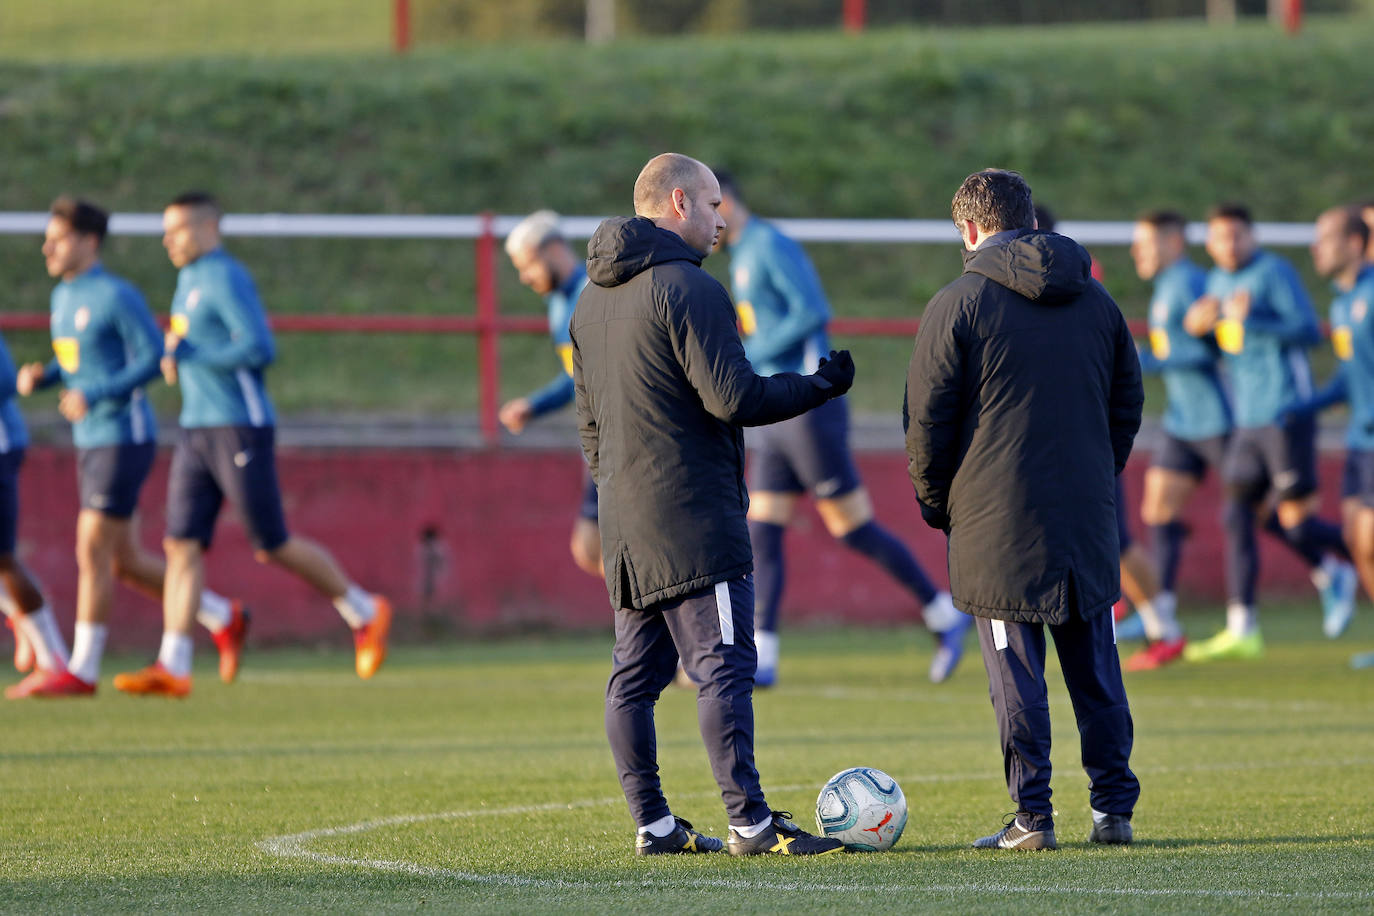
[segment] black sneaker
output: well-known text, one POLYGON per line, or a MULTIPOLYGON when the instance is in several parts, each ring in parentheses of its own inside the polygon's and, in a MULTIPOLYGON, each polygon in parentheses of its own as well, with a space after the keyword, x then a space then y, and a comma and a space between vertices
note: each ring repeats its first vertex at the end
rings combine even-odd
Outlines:
POLYGON ((670 834, 664 837, 656 837, 648 833, 638 833, 635 851, 637 855, 649 855, 720 852, 725 848, 722 840, 696 832, 690 823, 679 817, 675 817, 676 827, 670 834))
POLYGON ((1088 839, 1090 843, 1114 845, 1130 845, 1133 839, 1133 831, 1129 815, 1103 814, 1093 811, 1094 823, 1088 839))
POLYGON ((1053 827, 1033 831, 1025 828, 1016 814, 1009 815, 1003 829, 995 834, 979 838, 973 842, 972 848, 1034 850, 1052 850, 1057 848, 1053 827))
POLYGON ((730 854, 738 856, 762 854, 800 855, 823 855, 842 851, 845 847, 839 839, 815 836, 804 831, 791 821, 792 813, 784 811, 771 811, 771 824, 754 837, 743 837, 733 830, 729 831, 728 846, 730 854))

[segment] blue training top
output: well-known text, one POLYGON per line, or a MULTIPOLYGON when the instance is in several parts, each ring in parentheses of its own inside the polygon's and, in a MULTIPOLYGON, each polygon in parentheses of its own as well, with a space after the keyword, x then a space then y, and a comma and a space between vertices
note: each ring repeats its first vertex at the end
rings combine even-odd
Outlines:
POLYGON ((179 421, 184 428, 235 426, 267 427, 275 424, 275 415, 263 382, 263 370, 275 359, 275 345, 255 285, 244 267, 219 247, 180 269, 172 307, 172 330, 183 338, 175 352, 183 403, 179 421))
POLYGON ((29 441, 26 428, 15 400, 17 370, 3 338, 0 336, 0 455, 26 447, 29 441))
POLYGON ((830 349, 826 329, 831 311, 814 266, 799 244, 765 220, 751 216, 738 239, 730 245, 732 293, 735 301, 746 355, 759 375, 771 375, 786 372, 811 373, 830 349))
POLYGON ((579 261, 566 281, 555 290, 545 296, 550 334, 563 371, 546 385, 528 397, 533 417, 537 417, 562 408, 573 401, 575 394, 573 378, 572 345, 569 326, 578 298, 588 282, 585 264, 579 261))
POLYGON ((1193 441, 1225 435, 1231 428, 1231 413, 1218 368, 1220 353, 1213 338, 1197 338, 1184 329, 1183 320, 1189 308, 1204 292, 1207 272, 1186 259, 1181 259, 1158 273, 1154 279, 1154 293, 1149 310, 1149 348, 1141 353, 1142 372, 1161 374, 1166 389, 1167 405, 1162 424, 1166 432, 1179 439, 1193 441))
POLYGON ((1374 265, 1364 265, 1350 291, 1339 291, 1331 306, 1330 315, 1333 348, 1340 362, 1330 382, 1316 398, 1316 406, 1325 406, 1347 400, 1350 406, 1350 418, 1347 433, 1348 448, 1359 450, 1374 450, 1374 265))
POLYGON ((39 386, 47 387, 60 381, 68 389, 80 390, 88 403, 88 413, 73 425, 73 440, 79 449, 156 441, 155 416, 143 388, 146 382, 158 375, 164 338, 141 293, 131 284, 97 264, 85 272, 57 284, 51 295, 51 337, 55 357, 48 365, 39 386))
POLYGON ((1312 396, 1313 386, 1306 348, 1320 340, 1320 333, 1314 309, 1292 265, 1280 257, 1262 249, 1245 265, 1233 273, 1216 268, 1208 273, 1206 292, 1225 302, 1234 295, 1250 296, 1249 314, 1240 326, 1224 320, 1217 325, 1216 336, 1230 374, 1236 426, 1244 428, 1256 428, 1276 424, 1285 407, 1312 396))

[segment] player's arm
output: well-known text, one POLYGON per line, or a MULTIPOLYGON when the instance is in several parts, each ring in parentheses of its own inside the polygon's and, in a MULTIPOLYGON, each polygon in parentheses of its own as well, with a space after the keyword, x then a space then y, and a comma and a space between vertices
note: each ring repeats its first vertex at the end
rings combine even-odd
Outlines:
POLYGON ((123 368, 101 382, 84 384, 80 389, 89 405, 106 398, 123 398, 159 374, 159 364, 163 349, 163 335, 142 296, 131 288, 123 293, 114 311, 113 322, 128 357, 123 368))
POLYGON ((36 391, 51 387, 59 382, 61 378, 61 369, 57 359, 53 358, 46 364, 35 362, 29 363, 20 367, 16 381, 16 386, 19 394, 26 397, 36 391))
POLYGON ((950 525, 948 499, 953 479, 958 467, 963 407, 966 401, 964 320, 957 295, 937 294, 924 311, 914 343, 904 391, 903 418, 909 472, 923 519, 933 528, 947 531, 950 525))
POLYGON ((1266 291, 1268 300, 1274 311, 1274 316, 1253 313, 1246 316, 1245 325, 1246 333, 1271 335, 1289 344, 1306 345, 1319 343, 1321 336, 1315 310, 1295 271, 1285 262, 1276 262, 1275 270, 1266 277, 1266 291))
POLYGON ((229 331, 229 341, 218 346, 196 345, 183 338, 177 340, 174 355, 177 362, 196 363, 221 369, 263 368, 275 360, 275 345, 266 320, 265 313, 252 282, 245 274, 226 278, 222 286, 203 301, 201 307, 213 308, 229 331))
POLYGON ((599 453, 599 432, 595 419, 594 408, 584 382, 580 353, 574 336, 572 346, 573 383, 581 444, 593 481, 598 481, 599 453))
POLYGON ((1133 339, 1124 318, 1108 297, 1115 319, 1115 347, 1112 378, 1108 406, 1108 421, 1115 463, 1115 473, 1120 474, 1124 468, 1142 421, 1144 398, 1141 369, 1133 339))
POLYGON ((713 281, 694 285, 689 291, 669 291, 662 306, 676 357, 707 411, 722 421, 741 426, 766 425, 796 416, 818 406, 836 393, 824 377, 784 373, 766 377, 757 375, 744 351, 735 322, 735 310, 724 290, 713 281))
POLYGON ((771 326, 767 335, 751 335, 745 346, 748 358, 755 363, 767 362, 797 347, 826 325, 831 313, 815 268, 799 246, 776 245, 772 247, 768 279, 779 293, 785 306, 783 317, 771 326))
POLYGON ((574 401, 575 393, 574 377, 567 373, 561 373, 556 378, 527 397, 531 419, 559 410, 574 401))

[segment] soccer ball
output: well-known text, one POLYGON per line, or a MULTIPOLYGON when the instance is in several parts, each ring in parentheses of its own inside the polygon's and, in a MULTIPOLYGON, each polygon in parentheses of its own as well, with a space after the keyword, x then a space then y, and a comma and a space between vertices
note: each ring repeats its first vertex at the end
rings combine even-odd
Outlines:
POLYGON ((907 822, 908 810, 904 796, 896 781, 881 770, 868 767, 855 767, 838 772, 822 788, 816 803, 817 824, 821 835, 838 838, 849 850, 880 851, 891 848, 900 837, 907 822))

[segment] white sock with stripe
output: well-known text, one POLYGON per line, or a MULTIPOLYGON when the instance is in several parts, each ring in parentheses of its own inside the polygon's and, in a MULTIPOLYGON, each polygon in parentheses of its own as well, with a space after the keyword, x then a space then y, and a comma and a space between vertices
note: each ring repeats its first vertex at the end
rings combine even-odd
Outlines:
POLYGON ((355 584, 350 584, 344 595, 334 598, 332 602, 341 615, 352 629, 358 629, 370 623, 375 616, 375 603, 372 595, 355 584))
POLYGON ((94 683, 99 679, 100 666, 109 628, 103 624, 79 621, 75 624, 72 654, 68 669, 75 676, 88 683, 94 683))
POLYGON ((669 836, 676 828, 676 819, 670 814, 649 824, 639 827, 637 831, 640 834, 649 834, 657 838, 663 838, 669 836))
POLYGON ((211 633, 219 633, 232 622, 232 603, 226 598, 208 589, 202 591, 200 606, 196 614, 196 620, 211 633))
POLYGON ((772 814, 757 824, 746 826, 739 826, 731 825, 729 829, 743 838, 752 838, 760 834, 772 824, 772 814))
POLYGON ((17 617, 15 621, 17 626, 22 627, 23 631, 34 651, 35 663, 39 669, 50 671, 61 671, 66 669, 69 659, 67 647, 50 607, 46 604, 38 610, 17 617))
POLYGON ((1258 628, 1258 622, 1257 611, 1251 606, 1239 603, 1233 603, 1227 606, 1227 630, 1237 637, 1246 637, 1258 628))
POLYGON ((193 643, 189 634, 164 632, 158 655, 158 663, 170 673, 178 677, 186 677, 190 676, 193 651, 193 643))

